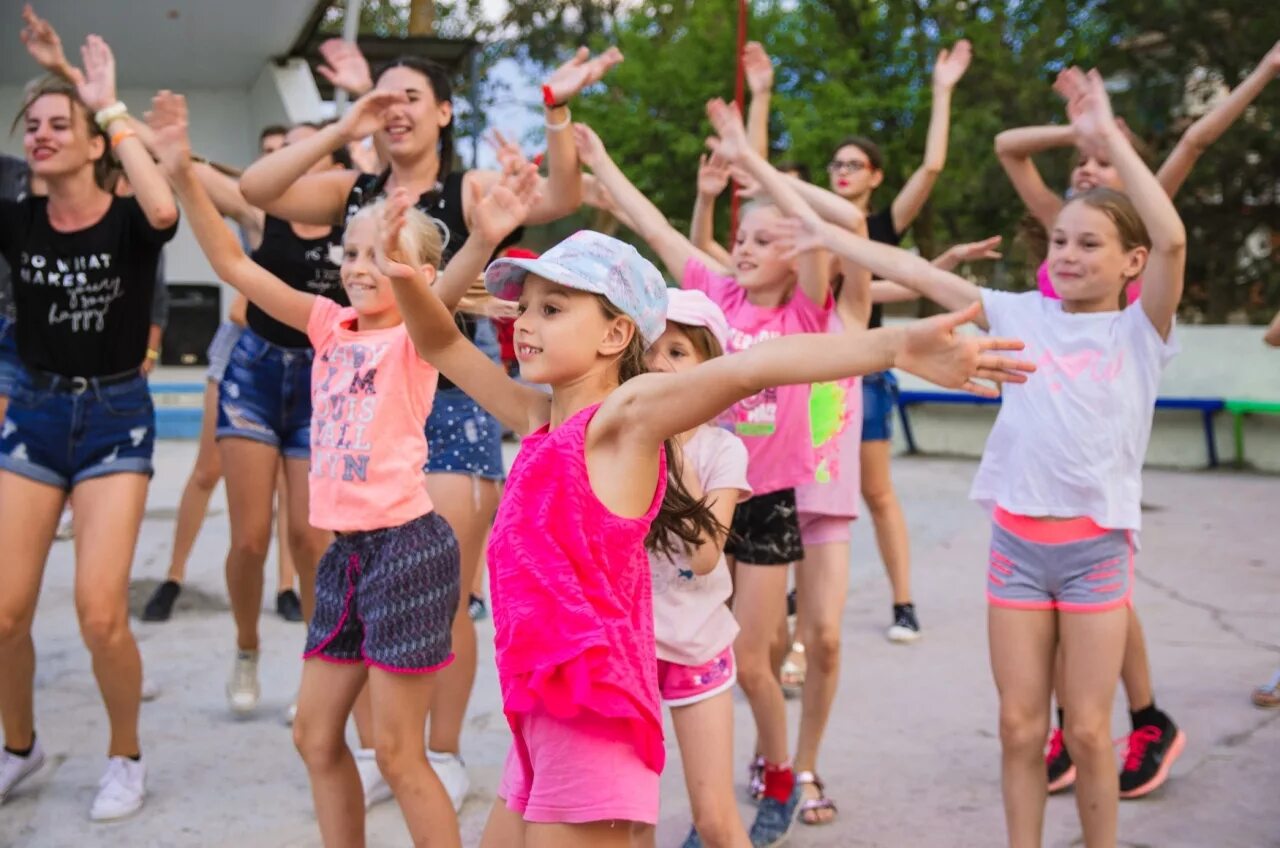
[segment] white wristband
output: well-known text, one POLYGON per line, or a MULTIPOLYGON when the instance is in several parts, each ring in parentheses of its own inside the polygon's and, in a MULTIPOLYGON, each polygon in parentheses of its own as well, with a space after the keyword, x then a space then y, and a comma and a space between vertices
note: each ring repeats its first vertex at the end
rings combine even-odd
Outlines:
POLYGON ((571 124, 572 118, 571 113, 566 107, 566 116, 561 122, 553 124, 548 122, 545 126, 547 132, 557 132, 567 129, 571 124))
POLYGON ((95 123, 105 132, 111 123, 127 115, 128 111, 126 104, 121 101, 116 101, 115 103, 97 112, 94 117, 95 123))

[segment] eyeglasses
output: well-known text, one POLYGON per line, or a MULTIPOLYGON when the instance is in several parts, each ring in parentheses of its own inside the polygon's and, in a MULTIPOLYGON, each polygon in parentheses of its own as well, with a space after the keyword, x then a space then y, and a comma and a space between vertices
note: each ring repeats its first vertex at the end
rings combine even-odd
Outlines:
POLYGON ((860 160, 840 160, 836 159, 828 163, 827 170, 832 173, 858 173, 870 167, 868 162, 860 160))

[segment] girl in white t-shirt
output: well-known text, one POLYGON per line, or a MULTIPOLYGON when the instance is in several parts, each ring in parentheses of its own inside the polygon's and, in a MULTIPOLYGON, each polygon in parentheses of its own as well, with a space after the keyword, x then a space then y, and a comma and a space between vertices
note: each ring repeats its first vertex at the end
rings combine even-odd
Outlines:
MULTIPOLYGON (((737 678, 733 646, 739 627, 727 604, 734 586, 722 551, 736 505, 752 495, 747 479, 748 452, 742 442, 727 430, 705 423, 677 437, 682 462, 671 474, 680 474, 689 493, 704 499, 724 530, 692 550, 650 550, 660 695, 670 710, 681 754, 694 823, 684 848, 706 845, 742 848, 751 845, 737 809, 732 776, 733 688, 737 678)), ((646 352, 646 366, 653 372, 678 373, 723 354, 730 330, 722 310, 701 291, 669 289, 666 330, 646 352)))
MULTIPOLYGON (((991 662, 999 695, 1004 798, 1010 846, 1040 846, 1047 784, 1043 757, 1056 648, 1062 647, 1059 695, 1067 716, 1066 743, 1077 768, 1076 797, 1087 847, 1116 845, 1119 788, 1110 731, 1111 708, 1123 657, 1132 579, 1133 538, 1140 526, 1141 473, 1161 371, 1176 351, 1171 334, 1183 285, 1186 233, 1171 201, 1117 125, 1100 75, 1071 68, 1061 74, 1055 87, 1068 101, 1068 113, 1077 136, 1108 155, 1128 188, 1128 196, 1102 187, 1079 194, 1062 206, 1051 233, 1048 268, 1062 300, 984 290, 901 250, 864 240, 825 224, 816 229, 794 222, 787 237, 795 251, 820 246, 864 265, 876 276, 904 283, 950 309, 981 303, 978 324, 996 334, 1019 334, 1038 373, 1024 384, 1007 387, 971 495, 992 512, 994 527, 987 581, 991 662), (1120 310, 1121 291, 1140 274, 1146 282, 1138 302, 1120 310)), ((1156 778, 1163 779, 1185 740, 1179 733, 1153 743, 1167 746, 1156 778)))

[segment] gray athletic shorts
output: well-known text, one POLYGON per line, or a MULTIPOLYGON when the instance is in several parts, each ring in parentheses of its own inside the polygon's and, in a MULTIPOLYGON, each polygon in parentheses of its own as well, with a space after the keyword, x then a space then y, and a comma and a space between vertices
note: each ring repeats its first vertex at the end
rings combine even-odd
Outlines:
POLYGON ((1133 547, 1129 531, 1103 529, 1088 518, 1046 521, 1016 515, 997 509, 994 516, 987 585, 988 600, 993 605, 1024 610, 1060 610, 1066 612, 1100 612, 1129 604, 1131 600, 1133 569, 1133 547))

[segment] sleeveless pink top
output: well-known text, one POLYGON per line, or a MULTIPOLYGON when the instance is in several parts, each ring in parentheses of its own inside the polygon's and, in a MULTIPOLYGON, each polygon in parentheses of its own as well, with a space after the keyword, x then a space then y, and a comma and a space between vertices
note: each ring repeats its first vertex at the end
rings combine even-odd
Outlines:
MULTIPOLYGON (((1049 275, 1047 268, 1047 260, 1040 265, 1037 272, 1037 282, 1039 290, 1043 296, 1052 299, 1060 299, 1049 275)), ((1128 303, 1132 304, 1138 300, 1141 293, 1142 281, 1140 277, 1132 281, 1126 288, 1128 303)))
POLYGON ((618 720, 644 763, 660 773, 665 757, 657 666, 651 574, 645 539, 662 503, 666 486, 665 450, 661 455, 657 487, 648 511, 641 518, 622 518, 612 513, 592 492, 586 465, 585 432, 599 405, 582 410, 554 430, 545 427, 523 439, 493 525, 488 553, 498 675, 508 722, 539 705, 558 718, 570 718, 585 710, 618 720))

